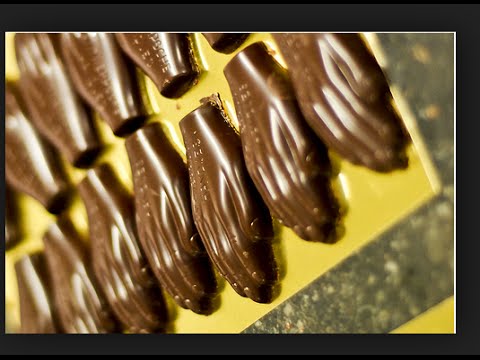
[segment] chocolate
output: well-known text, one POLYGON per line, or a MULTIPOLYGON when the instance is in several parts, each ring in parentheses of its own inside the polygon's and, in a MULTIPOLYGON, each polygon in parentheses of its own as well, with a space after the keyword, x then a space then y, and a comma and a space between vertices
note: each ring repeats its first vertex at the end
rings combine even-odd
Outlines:
POLYGON ((158 123, 152 123, 137 131, 125 141, 130 161, 134 186, 137 226, 142 247, 154 273, 162 285, 180 306, 201 314, 211 313, 212 309, 212 300, 216 291, 215 277, 192 218, 188 177, 188 171, 181 157, 174 148, 158 123))
POLYGON ((19 211, 16 200, 17 200, 14 191, 10 187, 6 186, 5 193, 5 249, 8 250, 12 248, 19 243, 22 237, 22 234, 19 221, 20 212, 19 211))
POLYGON ((273 232, 270 215, 247 172, 243 158, 241 141, 237 133, 217 107, 210 103, 206 103, 184 117, 180 123, 186 150, 192 200, 193 217, 202 240, 210 257, 222 275, 241 296, 247 296, 257 302, 270 302, 272 298, 272 288, 278 276, 271 243, 273 232))
POLYGON ((116 136, 125 136, 139 128, 145 122, 147 113, 141 100, 141 96, 135 73, 135 67, 125 59, 115 39, 114 34, 108 33, 62 33, 61 38, 61 47, 66 66, 76 89, 86 102, 97 111, 100 115, 109 125, 116 136))
POLYGON ((102 291, 98 287, 91 268, 91 260, 86 245, 71 221, 67 217, 62 217, 51 225, 43 238, 45 256, 52 283, 53 296, 59 321, 66 333, 104 333, 115 332, 119 328, 102 291))
POLYGON ((31 334, 34 333, 38 334, 57 333, 61 331, 54 313, 51 285, 47 270, 45 257, 43 253, 39 252, 33 254, 23 256, 20 260, 15 263, 15 269, 18 288, 20 311, 21 333, 31 334))
POLYGON ((41 134, 53 144, 75 167, 89 167, 95 160, 100 153, 101 145, 92 120, 75 92, 71 83, 66 74, 60 55, 59 42, 59 35, 42 33, 18 33, 15 37, 16 55, 21 74, 19 85, 22 89, 26 106, 32 121, 41 134))
POLYGON ((229 54, 236 50, 246 39, 250 35, 247 33, 202 33, 207 40, 211 47, 218 52, 224 53, 225 54, 229 54))
POLYGON ((154 82, 162 95, 168 98, 177 98, 184 94, 193 84, 198 75, 197 67, 194 61, 193 53, 188 34, 178 33, 152 32, 154 33, 117 33, 116 37, 121 47, 124 51, 154 82))
POLYGON ((298 106, 287 72, 268 53, 266 46, 258 41, 240 52, 225 67, 224 72, 231 89, 239 124, 246 166, 257 188, 274 216, 287 226, 292 228, 301 238, 314 241, 332 242, 336 240, 335 225, 338 216, 338 206, 331 191, 328 177, 331 169, 327 150, 305 121, 298 106))
POLYGON ((58 155, 53 147, 43 139, 32 125, 26 112, 19 92, 15 84, 7 82, 5 90, 5 174, 6 180, 15 190, 26 193, 36 199, 51 213, 58 213, 68 206, 71 191, 64 168, 58 155))
POLYGON ((406 167, 408 163, 404 150, 407 138, 402 127, 401 121, 391 105, 392 97, 385 77, 376 60, 358 34, 314 33, 307 34, 287 33, 278 33, 273 35, 288 66, 301 110, 312 128, 327 146, 354 164, 362 165, 377 171, 384 172, 406 167))
POLYGON ((86 207, 88 217, 91 245, 91 255, 94 273, 114 313, 124 326, 126 331, 148 333, 162 330, 166 321, 166 310, 163 298, 140 247, 135 222, 134 205, 132 197, 114 173, 109 165, 103 164, 88 171, 85 179, 80 182, 78 189, 86 207))

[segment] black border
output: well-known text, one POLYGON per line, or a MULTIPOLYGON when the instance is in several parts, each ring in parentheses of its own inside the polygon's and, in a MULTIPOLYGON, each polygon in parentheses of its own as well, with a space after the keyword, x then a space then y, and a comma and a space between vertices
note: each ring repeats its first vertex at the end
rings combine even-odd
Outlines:
MULTIPOLYGON (((466 127, 479 123, 477 105, 480 92, 477 85, 479 76, 477 69, 480 62, 478 41, 479 33, 477 24, 480 7, 476 5, 339 5, 231 5, 0 5, 0 23, 4 31, 80 31, 96 30, 114 31, 147 30, 166 31, 404 31, 457 31, 457 93, 458 147, 457 154, 464 155, 470 150, 474 155, 471 162, 457 157, 464 169, 476 167, 478 160, 476 147, 469 147, 467 136, 479 133, 466 127)), ((108 335, 104 336, 32 335, 0 335, 0 353, 74 353, 78 354, 107 353, 127 354, 140 353, 200 354, 217 353, 261 354, 266 353, 354 353, 429 353, 446 354, 479 352, 478 324, 480 323, 478 270, 473 266, 480 253, 478 237, 468 226, 472 224, 471 217, 477 214, 475 204, 466 204, 479 199, 468 185, 479 184, 473 173, 459 178, 463 181, 457 194, 462 198, 457 209, 461 215, 457 220, 457 258, 457 335, 289 335, 108 335), (473 208, 471 212, 460 209, 464 205, 473 208)), ((0 44, 2 50, 0 61, 4 61, 4 37, 0 44)), ((4 111, 2 95, 0 109, 4 111)), ((0 281, 4 289, 4 275, 0 281)), ((1 140, 5 140, 2 127, 1 140)), ((0 265, 4 268, 3 257, 0 265)), ((2 331, 4 322, 0 321, 2 331)))

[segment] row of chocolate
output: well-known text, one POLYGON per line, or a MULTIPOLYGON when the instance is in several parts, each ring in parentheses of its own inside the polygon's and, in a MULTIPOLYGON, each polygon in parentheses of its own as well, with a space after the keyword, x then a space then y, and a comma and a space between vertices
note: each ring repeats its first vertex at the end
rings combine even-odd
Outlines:
MULTIPOLYGON (((144 126, 146 116, 131 61, 140 67, 154 82, 164 97, 179 97, 195 84, 199 72, 187 34, 148 33, 138 34, 68 33, 62 34, 16 34, 15 44, 21 75, 18 85, 6 84, 6 179, 11 186, 36 198, 51 212, 59 214, 67 205, 71 187, 60 164, 55 148, 77 167, 90 167, 103 148, 83 101, 99 114, 110 126, 115 135, 127 137, 125 144, 131 166, 134 191, 133 198, 109 165, 102 164, 89 171, 77 188, 87 210, 90 236, 89 252, 71 223, 62 215, 44 236, 45 253, 24 258, 16 266, 21 302, 21 318, 23 331, 111 332, 121 329, 131 332, 150 332, 162 330, 167 320, 166 308, 158 283, 181 306, 200 314, 212 313, 217 292, 217 282, 210 260, 236 292, 257 302, 271 302, 278 276, 271 241, 274 235, 271 215, 306 240, 334 243, 338 238, 339 206, 330 186, 331 168, 327 147, 354 163, 385 172, 407 166, 405 148, 407 136, 392 105, 391 95, 383 73, 359 34, 273 34, 288 67, 288 71, 277 62, 263 43, 254 43, 234 56, 223 70, 233 96, 240 132, 236 131, 223 110, 221 99, 215 95, 202 99, 202 105, 180 120, 180 125, 187 156, 187 167, 157 122, 144 126), (47 307, 49 296, 53 296, 56 312, 47 307), (44 288, 45 301, 32 291, 44 288)), ((205 34, 212 47, 222 52, 232 52, 246 39, 246 34, 205 34)))

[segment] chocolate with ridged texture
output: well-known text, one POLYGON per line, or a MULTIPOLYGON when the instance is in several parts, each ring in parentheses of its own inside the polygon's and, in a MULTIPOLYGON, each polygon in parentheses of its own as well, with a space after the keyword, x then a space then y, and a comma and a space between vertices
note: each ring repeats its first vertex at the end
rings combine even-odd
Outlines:
POLYGON ((16 246, 20 242, 22 235, 19 218, 20 214, 17 204, 16 194, 14 192, 9 186, 6 186, 5 191, 5 249, 8 250, 16 246))
POLYGON ((262 197, 274 216, 287 226, 292 228, 301 238, 314 241, 332 242, 336 241, 335 226, 338 217, 338 206, 330 188, 329 175, 331 168, 326 148, 306 123, 298 106, 287 72, 270 56, 264 43, 254 43, 236 55, 227 65, 224 70, 234 100, 247 169, 262 197))
POLYGON ((41 252, 23 256, 23 257, 15 263, 15 268, 18 290, 20 309, 20 332, 27 334, 45 334, 62 332, 55 316, 52 297, 52 289, 46 263, 45 255, 41 252))
POLYGON ((124 51, 154 82, 162 95, 168 98, 177 98, 184 94, 194 83, 198 75, 197 66, 193 57, 193 52, 188 34, 178 33, 152 32, 154 33, 117 33, 116 37, 121 47, 124 51))
POLYGON ((193 221, 191 209, 188 171, 181 157, 174 148, 158 123, 152 123, 137 131, 125 141, 130 161, 134 186, 137 226, 141 244, 152 269, 162 285, 181 307, 189 309, 197 313, 205 314, 212 312, 212 300, 216 292, 216 283, 213 271, 193 221))
POLYGON ((59 152, 65 156, 72 165, 79 167, 89 167, 101 152, 101 144, 93 123, 79 97, 75 92, 62 63, 59 46, 59 35, 42 33, 17 33, 15 37, 16 56, 21 75, 19 85, 22 89, 25 103, 33 123, 42 135, 55 145, 59 152))
POLYGON ((91 244, 91 255, 94 273, 115 315, 122 323, 126 331, 133 333, 146 333, 162 331, 167 320, 166 307, 159 287, 151 272, 139 243, 135 221, 133 198, 117 177, 110 166, 105 163, 88 171, 85 179, 81 181, 78 187, 87 211, 91 244))
POLYGON ((402 123, 392 105, 392 98, 387 81, 380 67, 359 34, 316 33, 302 34, 278 33, 273 35, 287 64, 300 107, 310 125, 327 146, 351 162, 381 172, 387 172, 408 166, 408 161, 405 152, 407 136, 402 123))
POLYGON ((133 132, 143 125, 146 119, 147 113, 142 101, 139 87, 137 82, 134 65, 125 58, 113 34, 109 33, 62 33, 61 38, 61 48, 66 67, 76 89, 86 102, 106 121, 117 136, 124 136, 133 132))
POLYGON ((117 332, 119 328, 117 323, 103 293, 98 286, 91 269, 91 260, 86 245, 69 218, 63 216, 50 226, 43 238, 44 250, 53 290, 53 297, 59 322, 66 333, 108 333, 117 332))
POLYGON ((20 94, 15 84, 6 82, 5 95, 5 174, 6 180, 15 190, 26 193, 36 199, 51 213, 58 213, 68 206, 71 190, 64 168, 58 155, 55 150, 37 131, 31 123, 27 114, 20 94))
POLYGON ((225 54, 229 54, 235 51, 246 39, 250 35, 247 33, 202 33, 212 48, 217 51, 225 54))
POLYGON ((211 103, 207 102, 183 118, 180 124, 186 150, 192 200, 193 217, 202 240, 210 257, 222 275, 240 295, 247 296, 257 302, 271 302, 273 295, 273 287, 278 277, 277 268, 273 254, 271 241, 273 237, 272 221, 268 210, 261 198, 248 174, 243 158, 241 141, 239 136, 219 109, 211 103))

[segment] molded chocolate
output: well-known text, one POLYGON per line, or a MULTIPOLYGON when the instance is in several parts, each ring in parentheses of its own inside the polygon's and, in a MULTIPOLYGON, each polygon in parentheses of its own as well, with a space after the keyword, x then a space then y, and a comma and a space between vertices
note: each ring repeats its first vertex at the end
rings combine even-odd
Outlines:
POLYGON ((6 181, 16 190, 27 194, 38 200, 47 210, 53 213, 59 213, 69 205, 69 196, 71 191, 64 168, 58 155, 53 147, 43 139, 28 119, 20 94, 14 83, 6 83, 5 94, 5 171, 6 181))
POLYGON ((79 192, 85 204, 87 212, 90 232, 91 248, 91 255, 94 273, 110 304, 114 313, 123 324, 126 330, 130 332, 155 332, 163 329, 166 321, 166 311, 163 298, 140 247, 136 229, 133 199, 127 190, 116 176, 109 165, 103 164, 93 169, 88 171, 86 177, 79 185, 79 192))
POLYGON ((287 226, 292 228, 301 238, 314 241, 333 242, 335 238, 335 223, 338 216, 338 206, 332 194, 329 182, 330 165, 327 150, 305 121, 298 106, 287 72, 268 53, 266 46, 262 43, 256 43, 239 52, 225 67, 224 72, 231 89, 240 128, 240 132, 247 169, 262 197, 274 216, 287 226))
POLYGON ((164 289, 168 291, 178 304, 197 313, 209 313, 212 309, 212 300, 216 291, 216 281, 208 258, 205 252, 192 218, 188 177, 188 171, 181 157, 174 148, 158 123, 152 123, 137 131, 126 140, 126 146, 131 164, 134 186, 137 226, 141 244, 152 269, 164 289))
POLYGON ((288 66, 301 110, 310 125, 327 146, 354 164, 359 164, 381 172, 407 167, 408 161, 404 152, 406 137, 401 121, 391 105, 392 97, 385 77, 379 65, 358 34, 315 33, 305 34, 282 33, 273 35, 288 66))
POLYGON ((222 275, 240 295, 247 296, 257 302, 270 302, 272 298, 272 287, 278 277, 276 265, 271 244, 273 233, 271 218, 267 209, 248 174, 243 158, 241 142, 239 136, 218 108, 210 103, 206 103, 184 117, 180 123, 186 150, 192 200, 193 217, 202 240, 210 257, 222 275))
POLYGON ((184 94, 191 87, 198 76, 197 67, 194 61, 193 54, 188 34, 178 33, 152 32, 154 33, 121 33, 115 34, 118 42, 124 51, 154 82, 162 95, 168 98, 177 98, 184 94))
POLYGON ((58 221, 50 226, 43 238, 45 256, 52 283, 54 300, 59 321, 66 333, 107 333, 116 332, 119 328, 103 293, 98 286, 91 269, 90 257, 86 245, 70 220, 62 216, 58 221))
POLYGON ((19 217, 20 215, 16 200, 16 195, 12 189, 8 186, 6 186, 5 191, 5 249, 8 250, 12 248, 19 243, 22 237, 19 221, 19 217))
POLYGON ((114 34, 108 33, 62 33, 61 38, 61 47, 66 66, 76 89, 88 104, 96 110, 112 129, 115 135, 120 136, 128 135, 142 126, 146 119, 146 111, 141 100, 141 96, 136 77, 134 66, 124 58, 120 48, 115 39, 114 34))
POLYGON ((250 35, 247 33, 202 33, 207 40, 211 47, 218 52, 224 53, 225 54, 229 54, 236 50, 246 39, 250 35))
POLYGON ((20 310, 21 333, 31 334, 34 333, 38 334, 57 333, 61 331, 54 314, 51 285, 47 270, 45 257, 43 253, 39 252, 32 254, 23 256, 20 260, 15 263, 15 269, 18 287, 20 310))
POLYGON ((63 66, 58 45, 59 35, 51 34, 17 33, 15 37, 16 55, 21 74, 19 86, 22 88, 25 104, 31 117, 32 121, 41 134, 51 142, 75 167, 89 167, 100 153, 101 145, 92 120, 75 92, 63 66))

